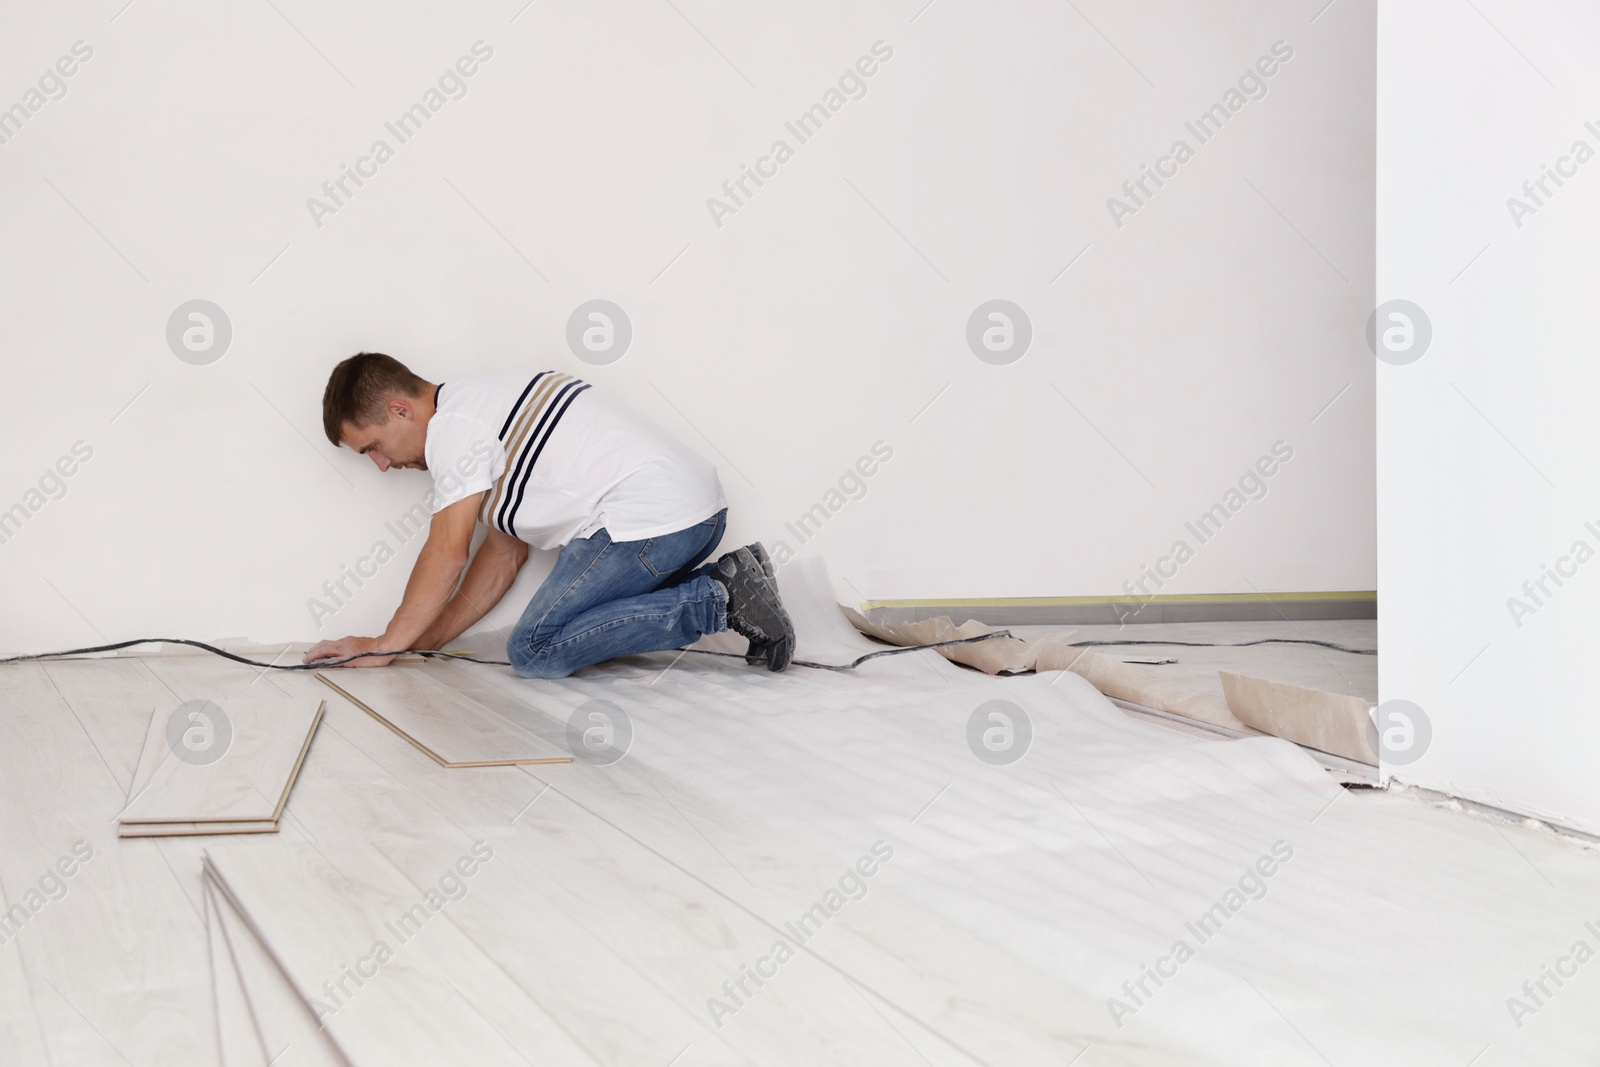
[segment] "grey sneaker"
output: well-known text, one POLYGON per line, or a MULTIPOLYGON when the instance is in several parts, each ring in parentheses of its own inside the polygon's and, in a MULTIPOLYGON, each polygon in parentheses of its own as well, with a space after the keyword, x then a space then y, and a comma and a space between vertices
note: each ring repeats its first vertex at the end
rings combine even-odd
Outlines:
MULTIPOLYGON (((768 583, 777 593, 776 569, 764 547, 760 542, 753 542, 745 547, 760 565, 762 572, 768 583)), ((747 663, 753 665, 767 661, 767 642, 752 642, 746 656, 747 663)))
POLYGON ((776 590, 776 574, 775 567, 763 545, 759 542, 755 542, 743 547, 745 547, 757 561, 768 583, 776 590))
POLYGON ((714 576, 727 588, 728 600, 726 614, 729 627, 747 638, 751 644, 753 662, 764 658, 769 670, 776 672, 786 669, 794 653, 795 632, 774 588, 767 580, 757 557, 748 548, 740 548, 721 557, 716 563, 714 576))

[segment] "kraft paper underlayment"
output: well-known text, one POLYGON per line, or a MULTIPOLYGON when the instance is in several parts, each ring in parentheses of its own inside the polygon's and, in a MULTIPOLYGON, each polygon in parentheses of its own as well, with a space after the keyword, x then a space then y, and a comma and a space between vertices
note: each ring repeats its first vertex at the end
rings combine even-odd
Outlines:
MULTIPOLYGON (((933 650, 949 660, 994 675, 1066 670, 1081 676, 1105 696, 1243 733, 1269 735, 1373 766, 1378 764, 1376 737, 1366 702, 1359 698, 1220 671, 1224 696, 1162 674, 1159 669, 1128 663, 1105 653, 1070 646, 1070 631, 1048 633, 1032 641, 1009 636, 933 650)), ((844 663, 881 648, 867 638, 902 647, 976 636, 998 629, 972 620, 958 626, 945 616, 890 626, 878 624, 839 602, 823 559, 802 557, 783 566, 778 576, 781 595, 797 632, 796 658, 826 663, 844 663)), ((726 653, 743 653, 746 639, 727 631, 702 637, 693 648, 726 653)))
MULTIPOLYGON (((1125 662, 1092 649, 1070 647, 1070 633, 1048 633, 1032 641, 1008 636, 934 650, 946 658, 992 675, 1067 670, 1086 679, 1106 696, 1246 733, 1268 734, 1376 767, 1378 756, 1368 704, 1360 698, 1220 671, 1225 699, 1160 675, 1157 670, 1125 662)), ((998 629, 972 620, 957 626, 946 616, 889 626, 870 621, 858 611, 841 605, 840 609, 857 631, 897 646, 928 644, 991 633, 998 629)), ((830 589, 822 561, 796 561, 784 570, 787 583, 802 601, 822 589, 830 589)))

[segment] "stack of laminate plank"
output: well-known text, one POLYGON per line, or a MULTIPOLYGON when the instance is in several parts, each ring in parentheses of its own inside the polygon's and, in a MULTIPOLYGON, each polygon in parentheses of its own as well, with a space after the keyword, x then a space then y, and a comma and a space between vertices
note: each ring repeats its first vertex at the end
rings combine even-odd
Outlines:
MULTIPOLYGON (((395 865, 395 845, 348 832, 347 819, 327 819, 327 795, 312 792, 295 836, 264 849, 237 845, 208 849, 203 860, 203 894, 221 1060, 228 1067, 333 1065, 586 1063, 595 1062, 445 911, 458 910, 477 866, 495 855, 488 842, 440 843, 439 872, 430 868, 423 886, 395 865)), ((329 672, 316 677, 442 767, 493 767, 515 764, 571 762, 572 755, 456 689, 442 669, 417 663, 329 672)), ((136 798, 124 820, 173 811, 160 775, 206 782, 218 778, 184 767, 147 774, 153 799, 136 798)), ((271 746, 240 743, 255 735, 265 709, 228 701, 224 706, 235 731, 230 757, 271 746)), ((303 722, 279 707, 280 750, 303 722)), ((243 814, 243 799, 228 814, 243 814)))
POLYGON ((335 1065, 472 1064, 476 1067, 524 1067, 528 1064, 594 1064, 592 1057, 486 952, 441 911, 449 900, 416 885, 376 847, 340 849, 337 866, 317 848, 287 842, 269 851, 233 846, 208 850, 204 859, 204 892, 222 1060, 226 1067, 296 1064, 335 1065))
POLYGON ((154 715, 128 804, 117 819, 120 837, 181 836, 277 832, 281 816, 323 714, 325 702, 314 698, 264 697, 231 697, 194 714, 208 719, 192 728, 203 730, 207 745, 218 745, 217 754, 189 752, 171 736, 188 728, 183 722, 170 734, 168 718, 154 715))

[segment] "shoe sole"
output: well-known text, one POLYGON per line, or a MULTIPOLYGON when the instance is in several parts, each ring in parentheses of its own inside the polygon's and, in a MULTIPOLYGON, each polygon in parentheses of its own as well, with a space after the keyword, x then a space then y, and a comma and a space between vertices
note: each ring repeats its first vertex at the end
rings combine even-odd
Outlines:
POLYGON ((766 646, 763 658, 766 660, 768 670, 775 673, 785 671, 793 661, 794 647, 793 641, 787 637, 766 646))
POLYGON ((764 547, 760 542, 755 542, 743 547, 745 547, 757 561, 767 581, 776 589, 776 569, 764 547))
POLYGON ((718 571, 730 557, 735 574, 727 576, 735 581, 743 580, 747 587, 746 594, 758 597, 782 633, 768 642, 752 643, 753 652, 746 654, 747 663, 754 664, 765 659, 769 670, 776 672, 784 670, 792 659, 795 642, 795 631, 791 620, 774 585, 768 581, 756 555, 747 548, 741 548, 729 553, 718 562, 718 571))
MULTIPOLYGON (((763 545, 759 541, 743 546, 759 565, 764 578, 772 588, 775 600, 777 597, 776 568, 763 545)), ((753 645, 745 657, 747 664, 754 665, 764 662, 771 662, 768 652, 774 642, 768 642, 758 645, 753 645)), ((783 659, 784 666, 791 657, 793 653, 783 659)))
POLYGON ((792 621, 782 603, 775 579, 775 568, 762 545, 757 541, 741 550, 757 563, 765 583, 768 602, 781 622, 784 630, 783 636, 774 641, 755 647, 753 653, 746 656, 747 664, 754 665, 765 660, 769 671, 782 673, 792 661, 796 639, 792 621))
POLYGON ((788 667, 793 658, 796 641, 796 636, 792 621, 782 602, 775 581, 767 580, 767 588, 771 605, 781 621, 784 631, 783 636, 763 649, 769 671, 781 672, 788 667))

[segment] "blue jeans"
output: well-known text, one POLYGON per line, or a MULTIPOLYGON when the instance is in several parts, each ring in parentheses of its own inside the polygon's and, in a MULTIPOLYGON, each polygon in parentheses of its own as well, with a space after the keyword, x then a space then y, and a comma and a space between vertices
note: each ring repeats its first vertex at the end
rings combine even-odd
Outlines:
POLYGON ((561 548, 553 570, 525 608, 508 641, 508 658, 519 676, 536 678, 563 678, 586 666, 619 656, 678 648, 704 635, 727 629, 725 588, 707 575, 714 564, 704 563, 724 535, 726 508, 705 521, 674 533, 640 541, 613 542, 605 528, 561 548))

